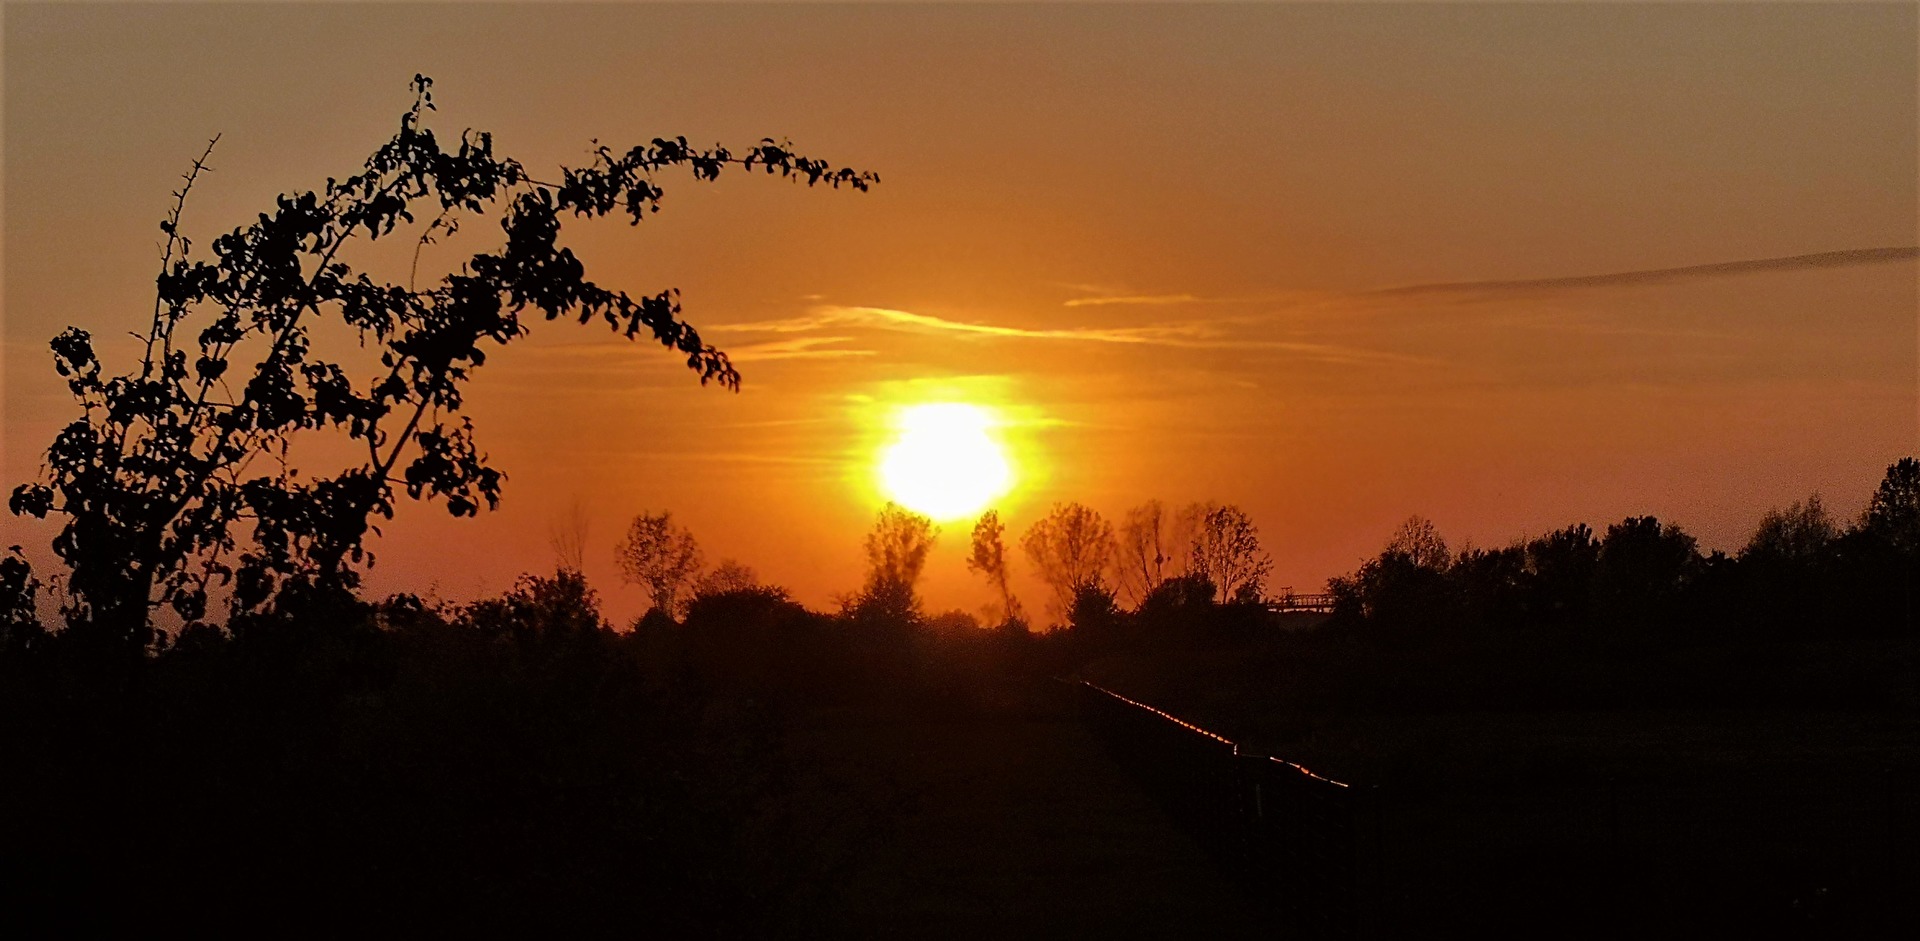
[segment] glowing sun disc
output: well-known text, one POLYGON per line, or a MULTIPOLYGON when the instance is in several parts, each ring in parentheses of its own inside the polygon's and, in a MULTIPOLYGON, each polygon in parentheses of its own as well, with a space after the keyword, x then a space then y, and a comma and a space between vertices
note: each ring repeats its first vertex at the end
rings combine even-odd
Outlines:
POLYGON ((989 432, 996 422, 980 407, 955 403, 940 403, 909 407, 898 413, 899 437, 882 452, 879 477, 891 498, 907 508, 941 521, 974 516, 1007 491, 1012 481, 1011 469, 1002 448, 989 432))

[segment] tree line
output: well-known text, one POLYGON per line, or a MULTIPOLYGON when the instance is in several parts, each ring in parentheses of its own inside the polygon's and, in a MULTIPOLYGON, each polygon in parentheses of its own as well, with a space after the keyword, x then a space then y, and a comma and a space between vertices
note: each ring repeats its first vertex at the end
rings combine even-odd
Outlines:
MULTIPOLYGON (((1032 572, 1049 592, 1046 613, 1057 627, 1072 624, 1077 611, 1118 607, 1122 600, 1136 609, 1169 590, 1242 604, 1261 603, 1272 562, 1249 515, 1236 505, 1198 501, 1171 513, 1159 499, 1128 509, 1118 530, 1098 511, 1077 502, 1059 502, 1029 527, 1016 543, 1032 572)), ((674 619, 697 599, 731 591, 762 589, 753 570, 729 558, 705 572, 696 536, 663 511, 636 515, 615 551, 624 579, 646 591, 650 605, 647 617, 674 619)), ((889 502, 880 509, 864 543, 866 572, 860 589, 841 598, 842 612, 852 617, 911 623, 927 618, 917 587, 941 530, 930 518, 889 502)), ((1024 606, 1012 588, 1015 557, 998 510, 988 510, 971 527, 967 568, 985 580, 996 601, 985 613, 989 625, 1021 634, 1034 628, 1024 606)))
POLYGON ((1498 632, 1669 631, 1736 631, 1751 637, 1912 634, 1914 627, 1914 576, 1920 569, 1920 462, 1904 457, 1890 466, 1862 512, 1846 522, 1835 518, 1819 494, 1763 515, 1745 545, 1734 553, 1700 551, 1696 539, 1679 526, 1652 516, 1629 517, 1598 532, 1582 522, 1502 547, 1452 550, 1431 522, 1416 516, 1402 524, 1381 552, 1350 574, 1330 580, 1336 622, 1364 630, 1394 633, 1481 630, 1498 632))

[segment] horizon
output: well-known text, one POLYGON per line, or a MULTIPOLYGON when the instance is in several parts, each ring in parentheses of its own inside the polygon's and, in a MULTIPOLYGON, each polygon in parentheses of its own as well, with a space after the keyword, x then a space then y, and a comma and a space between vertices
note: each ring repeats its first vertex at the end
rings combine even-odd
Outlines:
MULTIPOLYGON (((669 174, 663 213, 634 228, 610 220, 569 229, 570 242, 601 281, 640 295, 679 287, 687 318, 745 374, 738 396, 704 388, 659 349, 544 321, 474 375, 466 409, 507 482, 500 510, 461 520, 402 499, 366 590, 483 598, 555 563, 548 535, 579 512, 590 520, 584 570, 623 624, 644 604, 617 576, 612 547, 637 512, 669 510, 700 539, 709 563, 734 558, 815 608, 856 587, 897 409, 953 402, 986 409, 1009 457, 1011 488, 994 499, 1013 541, 1054 502, 1084 502, 1115 523, 1141 501, 1232 503, 1250 512, 1276 565, 1269 587, 1312 592, 1377 552, 1403 518, 1426 516, 1453 545, 1497 546, 1564 526, 1650 515, 1681 525, 1707 549, 1738 551, 1764 512, 1820 493, 1841 521, 1855 518, 1888 465, 1920 450, 1915 8, 1906 5, 1753 6, 1204 7, 556 8, 9 6, 6 15, 5 478, 22 484, 74 407, 50 365, 46 341, 69 323, 93 332, 111 369, 128 361, 123 333, 148 317, 166 196, 211 136, 223 134, 182 226, 201 245, 271 204, 271 197, 353 172, 408 105, 407 77, 433 76, 440 136, 484 129, 533 170, 583 162, 594 138, 618 149, 661 135, 741 147, 766 136, 883 179, 870 193, 820 193, 743 172, 707 185, 669 174), (296 28, 309 45, 275 47, 296 28)), ((928 611, 977 610, 993 593, 964 566, 967 522, 947 522, 923 587, 928 611)), ((7 535, 48 571, 51 524, 8 516, 7 535)), ((475 230, 422 255, 434 277, 494 235, 475 230)), ((370 269, 406 271, 409 241, 363 254, 370 269)), ((1018 592, 1039 612, 1037 583, 1023 574, 1018 592)))

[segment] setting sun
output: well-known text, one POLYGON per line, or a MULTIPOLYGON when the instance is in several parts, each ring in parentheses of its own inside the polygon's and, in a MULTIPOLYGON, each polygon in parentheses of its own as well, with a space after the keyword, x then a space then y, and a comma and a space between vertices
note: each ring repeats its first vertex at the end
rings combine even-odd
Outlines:
POLYGON ((886 494, 905 507, 939 520, 951 520, 976 515, 1009 489, 1013 476, 1003 448, 991 433, 997 422, 986 409, 964 403, 937 403, 906 407, 896 416, 897 436, 881 454, 879 472, 886 494))

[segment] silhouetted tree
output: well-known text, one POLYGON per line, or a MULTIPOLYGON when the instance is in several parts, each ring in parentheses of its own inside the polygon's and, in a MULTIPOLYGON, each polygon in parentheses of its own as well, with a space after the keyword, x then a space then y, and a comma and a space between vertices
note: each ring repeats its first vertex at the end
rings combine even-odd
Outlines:
POLYGON ((1889 467, 1869 504, 1861 524, 1864 532, 1901 552, 1912 553, 1920 550, 1920 461, 1910 457, 1901 459, 1889 467))
POLYGON ((1347 623, 1363 623, 1390 631, 1403 631, 1453 622, 1459 601, 1446 572, 1452 556, 1432 523, 1417 515, 1402 523, 1379 556, 1364 563, 1353 575, 1329 579, 1328 590, 1334 597, 1335 618, 1347 623))
POLYGON ((1117 638, 1123 625, 1124 615, 1112 590, 1098 581, 1080 585, 1075 591, 1068 612, 1068 626, 1075 637, 1099 643, 1117 638))
POLYGON ((987 510, 977 522, 971 535, 971 553, 968 560, 969 571, 984 575, 1001 598, 1001 626, 1026 630, 1026 620, 1020 604, 1010 588, 1004 532, 997 510, 987 510))
POLYGON ((590 520, 584 507, 576 500, 570 504, 564 514, 549 524, 549 546, 554 555, 556 567, 563 570, 581 571, 584 567, 586 548, 590 531, 590 520))
POLYGON ((1841 533, 1827 513, 1818 493, 1799 503, 1765 512, 1737 559, 1728 559, 1718 552, 1705 559, 1688 586, 1689 618, 1705 627, 1736 631, 1745 636, 1787 637, 1825 620, 1833 602, 1841 596, 1838 584, 1841 533))
POLYGON ((1134 620, 1146 640, 1151 643, 1169 639, 1190 639, 1204 633, 1211 623, 1218 620, 1218 613, 1215 609, 1216 588, 1205 576, 1196 572, 1169 577, 1160 582, 1150 594, 1138 604, 1134 612, 1134 620))
POLYGON ((1199 515, 1190 552, 1190 570, 1213 584, 1221 597, 1234 602, 1257 602, 1263 593, 1265 580, 1272 568, 1272 560, 1261 547, 1257 528, 1246 513, 1235 505, 1209 505, 1199 515))
POLYGON ((691 532, 673 523, 670 512, 664 511, 657 514, 641 513, 634 518, 626 535, 616 548, 616 557, 626 581, 646 588, 653 608, 671 617, 678 613, 681 592, 691 584, 702 564, 699 547, 691 532))
POLYGON ((22 653, 34 646, 44 637, 44 631, 38 617, 37 604, 40 584, 17 546, 12 546, 4 557, 0 557, 0 657, 22 653))
POLYGON ((1600 544, 1589 527, 1583 522, 1530 540, 1526 545, 1527 584, 1529 597, 1528 608, 1534 617, 1560 624, 1584 620, 1589 609, 1593 588, 1593 579, 1599 563, 1600 544))
POLYGON ((1443 620, 1449 620, 1454 607, 1454 597, 1445 572, 1416 563, 1411 555, 1402 551, 1390 550, 1366 562, 1353 575, 1329 579, 1328 590, 1334 597, 1335 616, 1347 622, 1363 621, 1377 627, 1396 631, 1430 627, 1443 620))
POLYGON ((920 613, 916 586, 939 531, 929 518, 890 502, 879 510, 873 530, 866 536, 865 547, 868 569, 864 586, 854 600, 853 613, 862 621, 906 625, 918 622, 920 613))
POLYGON ((1032 525, 1022 539, 1022 546, 1039 577, 1053 590, 1055 612, 1062 617, 1070 615, 1077 595, 1085 588, 1105 587, 1107 571, 1116 550, 1111 527, 1098 512, 1077 503, 1056 503, 1049 515, 1032 525))
POLYGON ((1448 573, 1462 608, 1462 615, 1471 623, 1506 629, 1521 628, 1528 617, 1527 598, 1530 579, 1527 549, 1523 544, 1496 549, 1467 548, 1457 555, 1448 573))
POLYGON ((1890 465, 1856 528, 1838 541, 1836 567, 1847 574, 1848 592, 1856 601, 1861 619, 1887 627, 1898 625, 1911 635, 1920 623, 1920 600, 1915 597, 1920 574, 1920 461, 1908 456, 1890 465))
POLYGON ((826 619, 794 601, 784 588, 755 582, 719 590, 716 584, 695 592, 688 604, 683 628, 669 634, 685 652, 693 672, 708 682, 718 682, 759 700, 787 700, 793 697, 834 696, 844 693, 851 659, 845 646, 828 640, 839 633, 825 630, 826 619))
POLYGON ((1163 504, 1158 500, 1150 500, 1129 510, 1121 529, 1117 568, 1120 585, 1137 606, 1144 603, 1171 574, 1168 567, 1183 562, 1172 554, 1177 548, 1170 538, 1170 522, 1163 504))
POLYGON ((757 573, 751 568, 732 559, 723 559, 711 570, 695 580, 692 591, 694 599, 731 593, 751 591, 760 587, 757 573))
POLYGON ((1756 530, 1741 553, 1742 560, 1766 560, 1801 563, 1810 562, 1827 551, 1831 543, 1838 535, 1838 529, 1824 508, 1820 495, 1816 493, 1784 510, 1776 508, 1764 514, 1756 530))
POLYGON ((1609 527, 1601 541, 1595 578, 1596 599, 1606 614, 1619 621, 1642 620, 1662 614, 1702 564, 1694 538, 1673 524, 1663 524, 1655 516, 1631 517, 1609 527))
POLYGON ((960 609, 953 609, 927 617, 925 621, 926 629, 936 635, 944 635, 965 637, 979 633, 982 629, 980 622, 973 614, 960 609))
POLYGON ((1432 522, 1415 514, 1402 523, 1388 544, 1388 552, 1404 554, 1413 565, 1427 569, 1440 570, 1450 565, 1451 555, 1446 542, 1432 522))
POLYGON ((311 582, 354 585, 371 517, 391 517, 396 482, 413 498, 437 498, 457 517, 497 503, 504 475, 488 465, 461 410, 464 385, 494 347, 526 334, 523 314, 604 322, 629 339, 645 335, 682 355, 701 380, 736 389, 740 378, 730 361, 682 320, 675 291, 637 298, 587 280, 582 262, 558 241, 565 218, 626 214, 635 224, 660 208, 660 172, 685 166, 698 180, 712 180, 728 165, 864 191, 876 178, 797 155, 770 139, 739 153, 660 138, 623 152, 599 146, 592 164, 542 180, 514 160, 495 156, 490 134, 464 132, 457 147, 445 147, 421 119, 432 106, 429 78, 415 76, 415 103, 360 171, 312 191, 281 196, 258 220, 213 240, 210 255, 196 255, 180 224, 188 196, 208 158, 196 159, 160 228, 165 236, 155 302, 139 364, 122 376, 108 374, 87 331, 71 327, 51 342, 56 366, 84 413, 58 434, 46 455, 43 481, 19 486, 8 503, 14 514, 66 517, 52 548, 67 566, 68 621, 109 648, 139 652, 150 645, 149 610, 167 604, 190 623, 206 615, 209 591, 230 584, 235 611, 259 609, 286 586, 311 582), (357 236, 384 238, 425 212, 421 243, 457 232, 463 218, 498 216, 505 244, 476 254, 432 287, 382 281, 354 269, 342 251, 357 236), (331 476, 297 474, 285 459, 299 431, 335 432, 365 459, 331 476), (331 318, 378 354, 379 366, 366 374, 326 352, 329 332, 312 329, 331 318))
POLYGON ((598 595, 579 572, 562 569, 551 576, 521 575, 511 590, 499 598, 479 601, 465 607, 458 615, 459 623, 493 634, 524 642, 540 640, 553 641, 591 637, 612 630, 601 615, 598 595))

